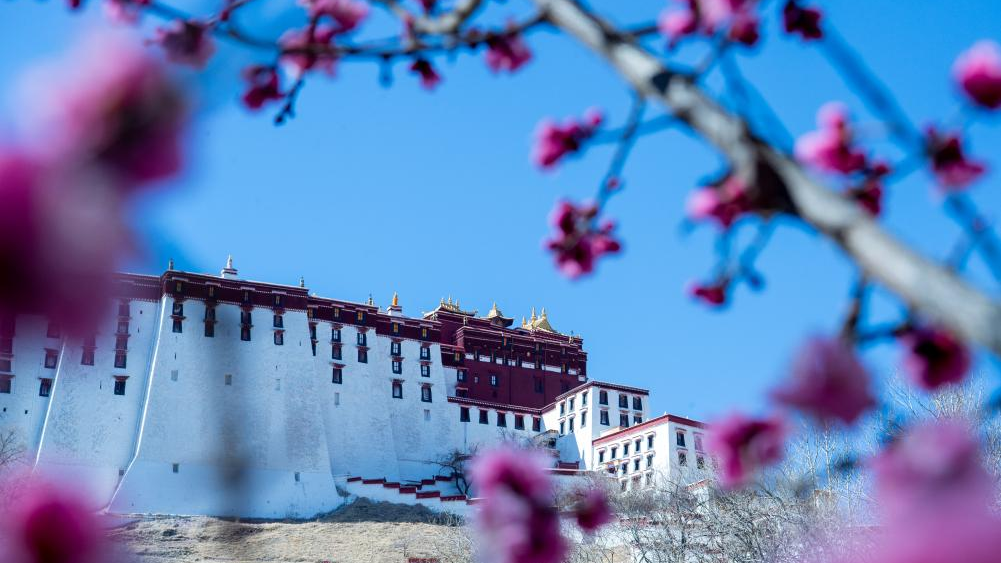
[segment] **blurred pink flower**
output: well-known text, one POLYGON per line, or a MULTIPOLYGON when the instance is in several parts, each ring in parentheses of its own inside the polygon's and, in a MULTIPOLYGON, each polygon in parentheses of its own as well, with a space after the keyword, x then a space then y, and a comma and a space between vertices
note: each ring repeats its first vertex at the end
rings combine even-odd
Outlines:
POLYGON ((998 563, 1001 552, 1001 521, 995 515, 943 513, 924 514, 921 519, 910 519, 904 524, 897 524, 885 527, 876 546, 866 553, 859 555, 857 561, 874 561, 885 563, 998 563))
POLYGON ((759 30, 759 21, 756 15, 750 10, 742 10, 735 12, 729 27, 727 35, 730 40, 749 46, 755 45, 760 37, 759 30))
POLYGON ((531 60, 532 54, 527 45, 519 33, 511 31, 497 34, 491 34, 486 37, 487 50, 486 57, 486 62, 489 68, 495 72, 507 71, 513 73, 531 60))
POLYGON ((205 24, 191 20, 175 20, 166 27, 159 27, 153 40, 163 48, 169 61, 176 63, 189 65, 199 69, 204 68, 208 60, 215 53, 215 45, 210 35, 210 28, 205 24))
POLYGON ((582 492, 578 501, 574 508, 574 515, 579 526, 586 532, 593 532, 602 526, 612 521, 614 517, 606 492, 597 488, 591 488, 582 492))
POLYGON ((851 425, 864 413, 877 404, 871 388, 871 377, 856 356, 854 350, 839 338, 814 337, 808 340, 795 357, 791 371, 791 377, 781 386, 772 392, 773 399, 782 404, 799 410, 824 424, 836 421, 851 425))
POLYGON ((266 102, 284 99, 284 95, 281 90, 278 72, 273 66, 254 65, 244 69, 242 75, 247 84, 247 88, 242 97, 244 103, 249 109, 256 110, 261 108, 266 102))
POLYGON ((971 363, 970 352, 963 342, 944 329, 926 326, 912 329, 899 338, 906 349, 903 365, 906 370, 917 385, 926 390, 933 391, 945 385, 960 383, 965 379, 971 363))
POLYGON ((413 62, 410 67, 410 71, 418 75, 422 86, 429 91, 434 89, 442 82, 442 78, 436 71, 428 59, 420 58, 413 62))
POLYGON ((994 486, 993 480, 983 465, 978 442, 965 424, 954 420, 932 420, 908 429, 903 435, 886 447, 871 461, 877 499, 891 521, 898 520, 912 521, 933 516, 968 515, 976 517, 986 514, 993 498, 994 486))
POLYGON ((759 37, 758 27, 759 23, 755 11, 757 0, 677 0, 684 7, 679 10, 670 10, 662 13, 658 21, 659 30, 668 38, 671 45, 676 44, 681 38, 698 33, 710 37, 714 35, 720 30, 726 29, 727 38, 748 45, 753 45, 759 37))
POLYGON ((545 242, 545 246, 554 253, 557 266, 564 275, 571 278, 576 278, 593 271, 596 260, 604 255, 618 253, 621 249, 621 244, 613 236, 615 224, 607 221, 596 229, 593 224, 598 211, 594 205, 583 205, 579 207, 567 201, 560 201, 550 215, 550 224, 556 228, 556 234, 545 242))
POLYGON ((947 190, 954 191, 961 190, 979 178, 986 170, 985 165, 979 162, 968 160, 963 152, 961 139, 958 134, 941 134, 933 127, 929 127, 926 134, 927 149, 930 156, 933 173, 940 186, 947 190))
POLYGON ((368 4, 352 0, 302 0, 301 4, 306 8, 311 18, 329 17, 337 23, 336 33, 343 33, 356 29, 368 15, 369 9, 368 4))
POLYGON ((687 293, 692 297, 701 301, 706 304, 716 307, 726 304, 728 284, 724 282, 705 284, 694 282, 687 287, 687 293))
POLYGON ((137 22, 142 14, 142 10, 150 4, 150 0, 104 0, 104 9, 108 18, 114 21, 121 23, 132 24, 137 22))
POLYGON ((554 505, 554 491, 545 470, 552 462, 539 452, 522 450, 506 447, 479 454, 473 461, 470 470, 471 481, 478 496, 483 498, 474 518, 481 542, 480 551, 486 560, 498 563, 559 563, 567 553, 567 544, 560 532, 559 516, 554 505))
POLYGON ((820 22, 822 18, 822 13, 819 9, 802 7, 797 0, 788 0, 783 9, 783 23, 785 31, 791 34, 795 33, 800 35, 805 40, 813 40, 823 38, 823 33, 820 27, 820 22))
POLYGON ((778 461, 783 457, 784 443, 786 431, 783 421, 777 418, 751 418, 739 413, 734 413, 710 425, 706 441, 707 450, 716 458, 719 465, 719 477, 721 485, 727 489, 739 488, 751 481, 759 470, 778 461))
POLYGON ((848 109, 841 103, 832 102, 822 106, 817 115, 818 130, 803 135, 795 143, 795 155, 799 160, 823 171, 847 174, 864 169, 866 165, 866 155, 854 147, 853 133, 849 121, 848 109))
POLYGON ((0 559, 5 563, 109 563, 112 551, 102 529, 98 518, 81 499, 66 490, 61 490, 30 482, 24 489, 19 489, 15 494, 10 507, 2 519, 3 524, 0 528, 0 559))
POLYGON ((280 37, 278 42, 283 52, 280 58, 283 67, 291 77, 298 78, 311 69, 318 68, 329 74, 334 74, 336 58, 333 54, 322 52, 324 48, 328 47, 336 33, 334 26, 320 25, 288 30, 280 37))
POLYGON ((1001 107, 1001 48, 995 41, 983 40, 975 44, 958 58, 953 67, 955 79, 963 90, 976 104, 992 110, 1001 107))
POLYGON ((36 92, 30 103, 28 126, 37 137, 39 152, 66 168, 70 162, 100 166, 128 188, 171 176, 179 170, 182 158, 181 133, 187 119, 187 107, 181 93, 162 65, 139 44, 116 37, 99 35, 86 42, 61 63, 38 73, 32 86, 36 92))
POLYGON ((686 204, 688 218, 694 221, 714 220, 722 228, 729 228, 743 215, 751 210, 751 206, 747 188, 743 180, 734 175, 728 175, 719 185, 703 186, 691 193, 686 204))
POLYGON ((532 160, 538 166, 544 169, 551 169, 565 156, 579 150, 584 142, 592 137, 604 119, 601 111, 593 108, 586 112, 583 120, 569 119, 562 125, 548 119, 543 120, 537 127, 535 144, 532 153, 532 160))

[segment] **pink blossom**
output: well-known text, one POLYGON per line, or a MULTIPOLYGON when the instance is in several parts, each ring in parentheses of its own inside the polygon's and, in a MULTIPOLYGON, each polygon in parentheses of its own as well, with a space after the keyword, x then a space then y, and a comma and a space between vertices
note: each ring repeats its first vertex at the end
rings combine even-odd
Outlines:
POLYGON ((941 187, 952 191, 961 190, 976 180, 986 171, 986 167, 981 163, 967 159, 963 152, 961 139, 957 134, 939 134, 934 127, 930 127, 927 131, 926 138, 927 148, 931 161, 933 173, 941 187))
POLYGON ((725 229, 731 227, 739 218, 752 209, 750 199, 746 185, 740 178, 734 175, 729 175, 717 185, 705 186, 697 189, 690 195, 686 205, 688 217, 694 221, 714 220, 721 227, 725 229))
POLYGON ((369 8, 367 4, 353 0, 302 0, 301 4, 306 7, 311 18, 331 17, 337 24, 336 33, 343 33, 354 30, 368 16, 369 8))
POLYGON ((983 40, 975 44, 958 58, 953 67, 955 79, 963 90, 976 104, 992 110, 1001 107, 1001 49, 995 41, 983 40))
POLYGON ((244 80, 249 84, 243 96, 243 102, 249 109, 256 110, 261 108, 267 102, 283 99, 285 95, 281 92, 278 72, 274 67, 258 65, 245 68, 242 73, 244 80))
POLYGON ((701 301, 706 304, 716 307, 726 304, 728 284, 724 281, 715 283, 705 284, 694 282, 688 286, 687 292, 690 296, 701 301))
POLYGON ((563 274, 571 278, 577 278, 593 271, 597 259, 605 255, 618 253, 621 249, 621 244, 613 237, 614 223, 606 222, 597 228, 593 225, 598 209, 593 205, 583 205, 578 207, 567 201, 562 201, 555 207, 550 216, 550 222, 556 229, 556 234, 545 242, 545 246, 554 253, 556 264, 563 274))
POLYGON ((943 386, 963 382, 971 365, 970 352, 964 344, 950 333, 943 329, 934 327, 919 327, 910 330, 901 337, 901 342, 906 348, 904 367, 916 384, 922 388, 931 391, 936 390, 943 386))
POLYGON ((176 63, 189 65, 199 69, 203 68, 215 51, 215 45, 210 36, 208 26, 199 22, 188 20, 174 20, 166 28, 162 27, 157 30, 154 42, 160 44, 165 51, 168 60, 176 63))
POLYGON ((722 487, 729 489, 738 488, 748 483, 760 469, 777 462, 782 458, 786 431, 784 423, 779 418, 751 418, 739 413, 734 413, 711 425, 707 437, 707 450, 716 457, 720 471, 719 476, 722 487))
POLYGON ((317 67, 329 74, 333 74, 335 68, 336 58, 333 54, 323 52, 330 44, 337 31, 334 27, 327 25, 319 25, 286 31, 278 40, 283 53, 279 59, 290 76, 298 78, 313 68, 317 67))
POLYGON ((699 29, 699 21, 693 9, 679 11, 666 11, 662 13, 658 20, 658 28, 661 34, 669 38, 669 44, 673 46, 682 38, 696 33, 699 29))
POLYGON ((924 514, 920 519, 911 518, 905 523, 900 523, 885 527, 873 549, 858 557, 857 561, 876 561, 883 563, 997 563, 1001 552, 1001 520, 992 515, 957 513, 924 514))
POLYGON ((598 488, 591 488, 582 492, 573 510, 578 525, 586 532, 593 532, 602 526, 612 521, 614 516, 606 492, 598 488))
POLYGON ((4 516, 0 533, 0 559, 6 563, 108 563, 113 552, 102 530, 98 517, 88 508, 83 500, 67 490, 60 490, 35 483, 29 483, 26 488, 16 491, 11 506, 4 516))
POLYGON ((727 35, 730 40, 749 46, 755 45, 760 37, 759 30, 759 21, 756 15, 752 12, 748 10, 743 10, 735 13, 730 25, 727 35))
POLYGON ((877 404, 871 389, 871 377, 856 356, 854 350, 840 339, 816 337, 808 340, 798 353, 793 363, 790 379, 772 392, 773 399, 780 403, 802 411, 824 424, 836 421, 851 425, 863 414, 877 404))
POLYGON ((666 11, 659 17, 658 26, 662 34, 667 36, 671 45, 676 44, 681 38, 698 33, 708 37, 715 35, 719 30, 726 30, 726 35, 730 40, 753 46, 759 38, 758 26, 759 22, 755 14, 756 0, 678 0, 684 7, 680 10, 666 11))
POLYGON ((428 90, 432 90, 440 84, 442 80, 441 76, 438 74, 428 59, 421 58, 414 61, 410 68, 411 71, 419 76, 422 87, 428 90))
POLYGON ((187 108, 181 93, 162 65, 142 45, 115 37, 96 36, 76 50, 65 60, 41 71, 29 85, 31 96, 25 124, 35 137, 38 151, 53 161, 97 164, 129 187, 165 178, 177 172, 181 164, 181 132, 186 122, 187 108))
POLYGON ((536 132, 536 141, 532 154, 532 160, 540 167, 544 169, 551 169, 565 156, 579 150, 584 142, 592 136, 603 121, 603 116, 599 110, 591 109, 586 112, 583 120, 568 119, 563 125, 547 119, 540 122, 536 132))
POLYGON ((993 480, 983 466, 978 443, 965 423, 952 420, 932 420, 908 429, 904 435, 886 447, 871 463, 875 482, 876 495, 881 505, 891 519, 910 519, 934 514, 949 515, 967 514, 980 515, 985 513, 993 496, 993 480))
POLYGON ((509 31, 504 33, 494 34, 489 34, 486 38, 487 49, 486 62, 489 68, 495 72, 507 71, 513 73, 531 60, 532 54, 519 32, 509 31))
POLYGON ((567 551, 566 540, 561 536, 559 517, 554 505, 554 491, 545 470, 551 464, 542 453, 509 448, 500 448, 478 455, 473 461, 470 471, 473 486, 482 500, 474 519, 482 541, 482 554, 490 561, 498 563, 556 563, 562 561, 567 551))
POLYGON ((136 23, 140 17, 143 9, 150 4, 150 0, 105 0, 104 5, 105 12, 108 18, 116 22, 130 24, 136 23))
POLYGON ((823 171, 847 174, 864 169, 866 165, 866 155, 853 146, 853 134, 849 121, 848 110, 840 103, 833 102, 825 105, 819 110, 817 118, 818 130, 803 135, 795 142, 795 156, 802 162, 809 164, 823 171))
POLYGON ((824 37, 820 24, 822 17, 821 11, 815 8, 807 8, 803 7, 795 0, 788 0, 783 9, 783 23, 785 31, 791 34, 795 33, 800 35, 805 40, 815 40, 824 37))

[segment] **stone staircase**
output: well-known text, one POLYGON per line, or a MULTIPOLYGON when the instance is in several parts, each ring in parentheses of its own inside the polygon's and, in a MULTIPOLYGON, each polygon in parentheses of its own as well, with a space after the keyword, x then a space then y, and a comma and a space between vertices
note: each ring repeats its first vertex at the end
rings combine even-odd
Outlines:
POLYGON ((394 482, 381 478, 365 478, 358 476, 347 477, 344 487, 350 494, 372 500, 411 505, 422 505, 435 512, 445 512, 464 517, 471 515, 476 500, 459 493, 450 477, 443 476, 411 482, 394 482))

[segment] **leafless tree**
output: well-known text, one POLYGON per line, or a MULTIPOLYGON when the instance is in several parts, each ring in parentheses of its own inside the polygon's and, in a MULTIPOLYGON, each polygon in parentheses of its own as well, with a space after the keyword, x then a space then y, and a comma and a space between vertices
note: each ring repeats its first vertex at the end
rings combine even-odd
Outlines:
POLYGON ((439 467, 438 475, 450 476, 460 494, 468 495, 470 486, 467 476, 467 466, 469 462, 476 453, 477 449, 475 446, 468 451, 464 451, 459 449, 454 449, 436 459, 433 463, 439 467))
POLYGON ((9 467, 22 460, 25 452, 24 444, 16 430, 12 428, 0 430, 0 472, 9 467))

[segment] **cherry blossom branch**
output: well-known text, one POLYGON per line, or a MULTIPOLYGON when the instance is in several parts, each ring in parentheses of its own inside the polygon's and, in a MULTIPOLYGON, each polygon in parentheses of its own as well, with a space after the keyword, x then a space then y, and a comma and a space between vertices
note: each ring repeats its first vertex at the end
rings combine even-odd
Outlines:
POLYGON ((402 20, 411 19, 414 31, 419 34, 445 35, 456 34, 461 26, 472 17, 482 4, 484 0, 464 0, 456 5, 453 9, 434 17, 415 15, 394 0, 370 0, 376 3, 382 5, 388 9, 402 20))
POLYGON ((723 108, 698 87, 689 76, 669 70, 651 53, 620 33, 610 24, 572 0, 532 0, 552 23, 603 57, 640 93, 659 102, 727 156, 737 173, 753 180, 747 184, 756 186, 758 207, 794 214, 843 249, 868 276, 887 287, 923 316, 940 323, 967 339, 978 343, 996 354, 1001 354, 1001 306, 944 267, 915 252, 887 233, 855 203, 816 182, 797 162, 764 142, 751 132, 747 123, 723 108))

